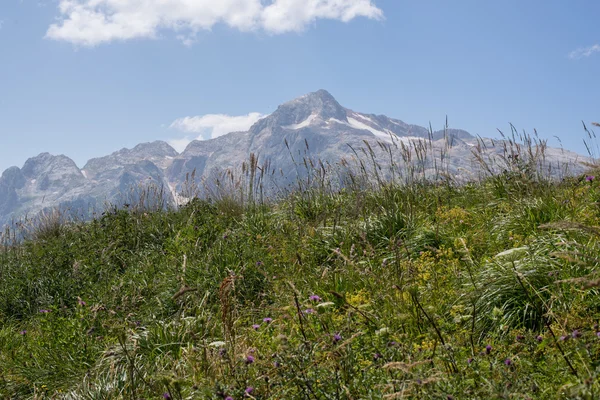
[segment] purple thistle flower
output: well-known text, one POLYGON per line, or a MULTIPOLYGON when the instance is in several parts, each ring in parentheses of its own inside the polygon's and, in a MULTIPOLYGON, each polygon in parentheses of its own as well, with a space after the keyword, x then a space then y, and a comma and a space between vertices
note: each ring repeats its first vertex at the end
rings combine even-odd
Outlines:
POLYGON ((246 394, 251 394, 254 390, 254 388, 249 386, 249 387, 246 388, 245 391, 246 394))
POLYGON ((504 363, 507 367, 508 366, 512 365, 512 362, 510 358, 506 358, 508 359, 505 359, 504 363))
POLYGON ((581 337, 582 335, 582 333, 577 330, 574 330, 571 335, 572 337, 576 339, 581 337))
POLYGON ((170 393, 166 392, 161 396, 165 399, 171 399, 171 397, 170 393))
POLYGON ((257 267, 259 267, 263 265, 263 262, 261 261, 257 261, 256 264, 257 267))
POLYGON ((339 342, 342 338, 342 336, 338 333, 337 333, 333 335, 333 342, 335 343, 339 342))
POLYGON ((598 332, 596 332, 596 336, 600 338, 600 331, 598 332))
POLYGON ((585 181, 592 182, 595 178, 595 176, 589 175, 587 175, 585 179, 587 180, 585 181))
POLYGON ((255 360, 254 356, 250 355, 248 355, 245 360, 246 365, 247 364, 251 364, 255 362, 255 360))
POLYGON ((42 309, 38 311, 40 312, 38 313, 48 313, 51 311, 47 309, 42 309))
POLYGON ((27 332, 27 330, 23 330, 18 333, 21 335, 25 335, 27 332))
POLYGON ((375 353, 373 356, 373 360, 376 361, 384 357, 379 353, 375 353))
POLYGON ((316 302, 322 301, 321 300, 320 296, 314 294, 309 297, 310 302, 311 301, 316 302))
POLYGON ((234 400, 231 396, 227 396, 224 400, 234 400))
POLYGON ((263 317, 263 322, 267 323, 271 323, 273 320, 272 318, 268 317, 264 318, 263 317))
POLYGON ((472 362, 475 360, 472 358, 468 358, 467 362, 469 365, 473 363, 472 362))
POLYGON ((559 340, 561 341, 565 341, 569 339, 569 336, 565 335, 561 336, 560 336, 559 340))
POLYGON ((517 335, 515 339, 516 339, 517 342, 519 342, 523 340, 524 340, 525 337, 522 335, 517 335))
POLYGON ((258 324, 253 324, 252 327, 254 330, 258 330, 260 327, 260 325, 258 324))
POLYGON ((542 342, 543 341, 543 337, 540 335, 539 334, 536 338, 536 339, 538 342, 542 342))
POLYGON ((490 354, 492 350, 492 346, 491 345, 487 345, 485 349, 485 353, 489 355, 490 354))
POLYGON ((388 342, 387 346, 389 347, 393 347, 397 345, 397 342, 393 341, 389 341, 391 342, 388 342))
POLYGON ((303 312, 306 314, 314 314, 315 312, 315 310, 311 308, 307 309, 303 312))

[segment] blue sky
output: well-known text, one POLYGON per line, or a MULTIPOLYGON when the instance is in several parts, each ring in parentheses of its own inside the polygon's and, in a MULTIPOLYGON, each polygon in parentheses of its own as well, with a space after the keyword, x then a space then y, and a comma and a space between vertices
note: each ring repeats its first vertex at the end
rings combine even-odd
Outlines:
POLYGON ((447 0, 231 0, 96 0, 97 8, 88 0, 0 0, 0 171, 12 165, 21 166, 26 159, 43 151, 71 156, 81 167, 87 159, 145 142, 210 136, 211 125, 215 136, 274 110, 278 104, 319 88, 328 89, 342 105, 360 112, 383 114, 417 124, 442 128, 447 114, 451 128, 463 128, 476 135, 495 137, 497 128, 508 131, 510 121, 519 129, 531 132, 534 128, 553 145, 557 143, 553 136, 559 136, 565 147, 584 153, 582 122, 600 121, 600 22, 600 1, 512 0, 497 1, 447 0))

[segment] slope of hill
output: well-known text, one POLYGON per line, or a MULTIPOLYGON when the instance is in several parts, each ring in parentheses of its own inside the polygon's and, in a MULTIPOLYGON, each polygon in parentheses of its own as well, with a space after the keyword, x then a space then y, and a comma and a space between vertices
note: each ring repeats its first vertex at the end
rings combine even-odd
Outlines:
MULTIPOLYGON (((600 360, 600 309, 598 305, 599 241, 598 182, 594 174, 552 182, 525 168, 493 175, 465 186, 422 181, 409 185, 381 183, 367 190, 358 185, 339 192, 324 187, 298 191, 271 205, 244 198, 244 202, 229 199, 194 200, 176 210, 133 208, 111 211, 88 223, 60 223, 60 219, 46 219, 34 229, 25 232, 25 242, 12 241, 21 234, 6 231, 0 238, 0 398, 112 399, 164 398, 169 399, 345 399, 418 398, 422 399, 551 398, 594 399, 599 392, 598 367, 600 360)), ((16 185, 47 170, 28 166, 20 176, 16 170, 9 173, 16 185)), ((47 161, 77 172, 67 160, 45 156, 47 161)), ((65 177, 48 174, 48 188, 65 177)), ((299 124, 303 119, 290 119, 286 123, 299 124)))

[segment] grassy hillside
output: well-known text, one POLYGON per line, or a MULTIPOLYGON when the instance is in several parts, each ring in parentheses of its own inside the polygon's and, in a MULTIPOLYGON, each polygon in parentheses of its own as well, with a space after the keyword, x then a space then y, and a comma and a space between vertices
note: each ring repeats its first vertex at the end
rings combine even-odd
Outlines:
POLYGON ((0 254, 0 398, 133 399, 386 399, 409 398, 438 399, 592 399, 600 397, 600 305, 599 296, 600 182, 591 175, 551 182, 523 170, 501 173, 468 185, 415 182, 408 185, 382 183, 366 190, 303 189, 271 204, 225 198, 209 201, 194 200, 178 210, 114 209, 88 223, 65 222, 49 216, 20 243, 10 243, 11 231, 6 232, 0 254))

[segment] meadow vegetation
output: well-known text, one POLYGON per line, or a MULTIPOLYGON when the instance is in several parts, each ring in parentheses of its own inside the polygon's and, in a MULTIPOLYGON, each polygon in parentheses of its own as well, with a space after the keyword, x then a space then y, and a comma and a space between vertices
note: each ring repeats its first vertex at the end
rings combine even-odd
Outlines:
POLYGON ((324 184, 317 174, 275 201, 262 198, 256 174, 229 193, 191 200, 177 209, 144 205, 108 209, 88 223, 48 215, 32 229, 13 227, 5 231, 0 249, 0 398, 61 399, 485 399, 594 399, 600 397, 600 175, 590 164, 588 174, 551 179, 535 169, 525 154, 518 161, 509 153, 503 169, 491 168, 479 179, 455 185, 442 173, 439 179, 420 179, 418 170, 408 180, 360 179, 355 176, 342 188, 324 184))

